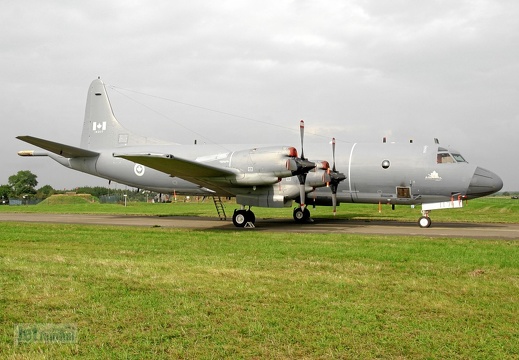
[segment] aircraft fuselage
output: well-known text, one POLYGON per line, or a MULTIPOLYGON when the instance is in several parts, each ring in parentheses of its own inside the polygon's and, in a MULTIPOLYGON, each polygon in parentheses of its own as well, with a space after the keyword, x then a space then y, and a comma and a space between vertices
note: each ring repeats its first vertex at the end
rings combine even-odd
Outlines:
MULTIPOLYGON (((467 198, 493 193, 499 186, 500 180, 497 175, 464 161, 458 161, 438 163, 439 152, 451 154, 448 149, 440 151, 441 147, 436 144, 426 145, 394 143, 342 143, 338 144, 337 169, 346 175, 346 179, 339 184, 337 194, 338 203, 364 203, 419 204, 426 202, 448 201, 454 196, 462 195, 467 198)), ((221 191, 204 187, 127 160, 112 155, 122 151, 129 153, 168 153, 210 165, 231 167, 236 166, 235 154, 249 151, 245 145, 154 145, 156 146, 118 148, 101 150, 98 157, 73 158, 68 159, 51 156, 67 167, 134 187, 166 193, 230 196, 229 189, 221 191)), ((230 180, 228 185, 243 205, 266 206, 291 206, 279 202, 283 196, 289 197, 298 191, 298 182, 295 176, 278 179, 275 183, 269 186, 233 186, 230 180), (267 197, 272 196, 272 201, 252 201, 254 197, 267 197)), ((318 204, 330 206, 329 190, 321 183, 314 191, 307 194, 307 198, 318 204)), ((268 170, 268 163, 256 163, 252 157, 242 157, 239 169, 245 172, 257 173, 261 170, 268 170)), ((306 150, 313 161, 330 158, 330 154, 325 154, 320 144, 308 144, 306 150)), ((257 149, 265 146, 260 144, 249 149, 257 149)), ((312 191, 313 186, 309 185, 307 191, 312 191)))

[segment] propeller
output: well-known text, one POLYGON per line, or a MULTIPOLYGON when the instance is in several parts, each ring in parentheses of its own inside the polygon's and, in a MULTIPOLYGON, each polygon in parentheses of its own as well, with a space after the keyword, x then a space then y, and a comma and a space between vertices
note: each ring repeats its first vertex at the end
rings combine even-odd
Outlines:
MULTIPOLYGON (((301 157, 295 157, 287 162, 287 166, 298 179, 300 187, 300 208, 304 211, 306 205, 305 205, 304 201, 306 197, 305 186, 307 175, 309 171, 315 168, 317 164, 309 160, 304 157, 304 120, 300 120, 300 127, 301 149, 301 157)), ((326 170, 325 174, 323 178, 331 188, 332 194, 332 203, 334 216, 336 213, 338 184, 347 178, 343 173, 336 171, 335 138, 332 138, 332 149, 333 165, 331 170, 328 163, 322 164, 322 168, 326 170)))
POLYGON ((336 172, 336 159, 335 154, 336 142, 335 138, 332 138, 332 158, 333 162, 332 171, 335 172, 336 172))
POLYGON ((304 120, 300 120, 300 131, 301 149, 301 160, 305 160, 304 155, 303 140, 304 142, 304 120))
POLYGON ((316 167, 315 163, 308 160, 304 157, 304 122, 302 119, 300 122, 301 154, 301 157, 294 159, 296 166, 294 170, 292 170, 292 174, 297 176, 299 181, 300 187, 300 208, 304 211, 305 206, 304 201, 306 196, 305 187, 306 178, 309 171, 316 167))
POLYGON ((329 181, 329 185, 331 188, 332 194, 332 198, 333 214, 335 217, 336 213, 337 197, 337 192, 338 186, 340 182, 346 179, 346 176, 342 173, 338 172, 336 169, 335 146, 335 138, 332 138, 332 155, 333 163, 332 170, 328 169, 330 179, 329 181))

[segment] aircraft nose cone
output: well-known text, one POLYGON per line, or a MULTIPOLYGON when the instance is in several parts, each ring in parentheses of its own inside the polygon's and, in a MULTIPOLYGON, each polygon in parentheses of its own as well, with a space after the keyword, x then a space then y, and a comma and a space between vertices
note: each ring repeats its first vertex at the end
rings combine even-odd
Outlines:
POLYGON ((483 168, 477 167, 471 180, 469 186, 467 190, 467 196, 472 197, 479 197, 488 195, 492 194, 501 190, 503 186, 503 182, 501 178, 496 174, 483 168))

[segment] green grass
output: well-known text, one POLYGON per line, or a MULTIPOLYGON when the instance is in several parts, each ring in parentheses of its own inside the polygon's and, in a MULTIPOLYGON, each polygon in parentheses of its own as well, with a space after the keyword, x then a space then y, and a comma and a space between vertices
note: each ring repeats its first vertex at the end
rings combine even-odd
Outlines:
MULTIPOLYGON (((0 206, 0 212, 73 213, 96 213, 167 216, 193 216, 218 217, 211 199, 200 202, 157 204, 131 202, 126 206, 119 204, 102 204, 81 199, 74 200, 74 196, 70 196, 29 206, 0 206), (63 202, 68 198, 68 203, 63 202)), ((464 222, 519 223, 519 200, 501 197, 487 197, 469 201, 462 209, 449 209, 432 211, 430 215, 433 221, 464 222)), ((337 217, 344 219, 377 220, 416 221, 421 215, 420 211, 421 207, 397 206, 393 211, 389 205, 383 204, 379 213, 379 205, 367 204, 349 204, 343 203, 338 208, 337 217)), ((291 208, 273 209, 252 207, 257 219, 264 218, 292 218, 292 212, 291 208)), ((315 209, 309 206, 313 218, 332 218, 331 207, 316 207, 315 209)), ((228 218, 232 216, 233 210, 239 207, 233 202, 225 202, 225 207, 228 218)))
POLYGON ((360 236, 344 234, 271 234, 243 231, 183 231, 174 229, 3 223, 0 240, 0 357, 16 359, 51 358, 189 358, 193 359, 226 358, 342 358, 363 359, 378 358, 417 359, 519 359, 519 242, 442 238, 360 236), (13 345, 13 330, 16 323, 71 323, 77 325, 79 336, 78 344, 52 344, 38 343, 13 345))
POLYGON ((54 195, 47 198, 40 203, 39 202, 39 207, 43 207, 49 205, 65 205, 78 204, 93 203, 98 201, 97 198, 89 194, 76 194, 72 195, 62 194, 54 195))

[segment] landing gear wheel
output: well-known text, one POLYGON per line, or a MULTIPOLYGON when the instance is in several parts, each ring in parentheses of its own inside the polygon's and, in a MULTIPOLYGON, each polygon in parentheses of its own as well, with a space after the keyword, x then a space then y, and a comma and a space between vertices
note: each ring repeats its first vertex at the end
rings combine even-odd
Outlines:
POLYGON ((244 227, 247 222, 246 210, 235 210, 232 218, 233 224, 237 227, 244 227))
POLYGON ((306 207, 304 210, 299 207, 297 208, 295 208, 293 214, 294 219, 297 223, 301 223, 306 222, 310 219, 310 212, 306 207))
POLYGON ((232 218, 233 224, 237 227, 245 227, 246 224, 250 222, 250 223, 254 224, 255 222, 255 217, 254 213, 250 210, 235 210, 232 218))
POLYGON ((419 218, 418 223, 421 228, 427 228, 431 226, 431 219, 429 217, 423 216, 419 218))

